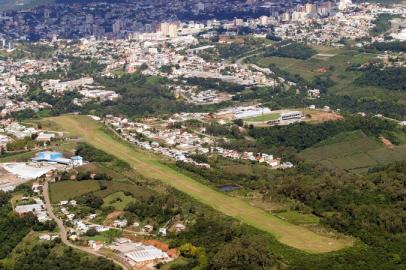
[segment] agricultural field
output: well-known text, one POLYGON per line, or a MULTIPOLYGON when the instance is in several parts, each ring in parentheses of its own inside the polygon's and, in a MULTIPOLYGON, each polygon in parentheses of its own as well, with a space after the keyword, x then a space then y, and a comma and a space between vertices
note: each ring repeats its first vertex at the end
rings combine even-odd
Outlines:
POLYGON ((251 205, 242 199, 236 197, 232 197, 217 191, 182 173, 162 163, 159 157, 150 153, 139 150, 135 148, 106 131, 101 124, 84 116, 79 116, 68 115, 46 119, 43 123, 43 127, 49 127, 54 130, 69 131, 71 136, 78 136, 91 145, 128 162, 135 171, 151 181, 158 180, 175 188, 189 195, 195 199, 229 216, 236 218, 249 225, 270 233, 279 241, 284 244, 313 253, 323 253, 338 250, 353 245, 353 240, 346 237, 333 237, 316 233, 304 227, 292 224, 251 205))
POLYGON ((357 172, 361 172, 366 170, 371 167, 385 164, 406 159, 406 145, 392 146, 390 147, 386 146, 376 138, 369 137, 359 130, 354 132, 346 132, 322 142, 312 147, 301 152, 299 156, 307 160, 314 162, 320 162, 328 166, 337 167, 341 169, 357 172))
POLYGON ((0 163, 17 162, 23 162, 28 160, 29 159, 34 157, 35 156, 35 152, 31 151, 24 151, 20 153, 6 154, 4 154, 0 159, 0 163))
POLYGON ((103 181, 103 185, 105 188, 98 191, 94 192, 95 195, 101 198, 104 198, 111 195, 111 194, 115 194, 118 192, 127 192, 131 193, 132 197, 136 199, 143 198, 148 198, 152 193, 150 192, 145 188, 139 186, 132 183, 123 183, 115 181, 103 181))
MULTIPOLYGON (((72 199, 79 197, 88 193, 92 193, 101 198, 105 198, 113 194, 124 192, 130 192, 132 196, 126 196, 124 197, 147 198, 150 194, 146 189, 138 186, 131 183, 125 183, 113 181, 88 180, 82 181, 66 180, 68 181, 61 181, 51 184, 50 189, 51 199, 53 203, 57 203, 63 200, 67 200, 72 199)), ((125 198, 126 200, 129 198, 125 198)))
POLYGON ((50 190, 51 200, 53 203, 57 203, 63 200, 73 199, 82 195, 92 192, 100 190, 100 186, 98 181, 93 180, 81 181, 73 181, 67 180, 69 181, 61 181, 54 183, 50 185, 50 190))
POLYGON ((268 67, 271 63, 280 68, 293 74, 297 74, 301 76, 305 79, 311 81, 317 76, 329 76, 336 84, 330 88, 331 93, 342 95, 349 95, 359 97, 374 97, 380 99, 392 99, 400 102, 406 100, 406 92, 395 91, 373 86, 362 86, 354 84, 354 80, 360 76, 360 72, 347 70, 353 64, 362 64, 371 60, 376 59, 377 55, 370 53, 361 53, 356 50, 328 48, 316 46, 318 53, 311 58, 306 60, 302 60, 298 59, 281 57, 267 57, 257 56, 253 59, 256 64, 263 67, 268 67))

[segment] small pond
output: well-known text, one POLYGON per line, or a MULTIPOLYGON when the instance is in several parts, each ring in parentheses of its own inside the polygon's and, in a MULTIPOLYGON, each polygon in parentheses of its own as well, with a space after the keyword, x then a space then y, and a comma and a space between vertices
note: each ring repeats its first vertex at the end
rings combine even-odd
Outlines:
POLYGON ((220 185, 222 186, 218 186, 218 189, 221 191, 225 192, 237 190, 241 188, 240 186, 234 185, 220 185))

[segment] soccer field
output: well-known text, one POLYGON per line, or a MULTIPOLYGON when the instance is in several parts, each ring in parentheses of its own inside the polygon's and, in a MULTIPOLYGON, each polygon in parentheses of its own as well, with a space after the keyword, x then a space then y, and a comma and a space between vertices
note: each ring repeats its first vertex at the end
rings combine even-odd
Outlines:
POLYGON ((266 114, 258 116, 253 117, 245 118, 242 120, 249 122, 264 122, 278 119, 280 117, 280 113, 269 113, 271 114, 266 114))
POLYGON ((161 163, 158 156, 152 154, 135 148, 130 146, 125 142, 103 131, 102 124, 92 120, 85 116, 76 116, 71 115, 52 118, 48 118, 43 121, 43 126, 66 131, 73 136, 78 136, 90 144, 128 162, 137 172, 149 179, 154 179, 159 180, 187 194, 201 202, 229 216, 233 217, 261 230, 268 232, 275 236, 281 243, 313 253, 321 253, 335 251, 352 245, 353 241, 347 238, 341 238, 329 237, 317 234, 306 228, 289 223, 251 205, 244 200, 221 193, 161 163))

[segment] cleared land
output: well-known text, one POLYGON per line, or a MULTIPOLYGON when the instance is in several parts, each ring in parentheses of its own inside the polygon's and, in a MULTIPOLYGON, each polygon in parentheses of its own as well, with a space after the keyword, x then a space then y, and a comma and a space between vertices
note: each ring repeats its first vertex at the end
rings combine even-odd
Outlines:
POLYGON ((271 64, 275 64, 276 66, 293 74, 297 74, 310 81, 317 76, 329 76, 336 84, 329 89, 335 93, 341 95, 348 95, 360 97, 375 97, 383 99, 390 99, 402 101, 406 99, 406 93, 399 91, 395 91, 373 86, 363 86, 354 84, 354 80, 362 74, 358 71, 348 70, 354 64, 362 64, 376 58, 377 54, 367 53, 361 53, 355 50, 328 48, 320 46, 315 46, 318 53, 309 59, 305 60, 281 57, 269 57, 257 56, 253 62, 262 67, 267 67, 271 64))
POLYGON ((122 159, 127 161, 133 168, 146 178, 159 180, 193 197, 199 201, 225 214, 238 219, 261 230, 268 232, 275 236, 279 241, 289 246, 304 250, 313 253, 321 253, 335 251, 352 245, 352 239, 344 238, 339 239, 317 234, 303 227, 294 225, 271 215, 260 209, 250 205, 249 203, 238 198, 232 197, 216 191, 205 185, 161 163, 158 157, 147 152, 142 151, 130 146, 126 143, 106 133, 102 128, 101 124, 84 116, 69 116, 50 118, 42 122, 44 127, 48 126, 69 132, 73 135, 79 136, 90 144, 122 159))
POLYGON ((54 203, 61 202, 59 201, 72 199, 90 192, 98 191, 100 188, 98 181, 94 180, 90 180, 88 181, 61 181, 54 184, 51 184, 50 188, 51 200, 54 203))
POLYGON ((406 159, 406 145, 395 146, 388 148, 377 139, 366 136, 363 132, 359 131, 353 132, 346 132, 322 142, 315 146, 305 150, 300 153, 300 156, 305 159, 315 162, 321 162, 327 165, 334 166, 342 169, 356 172, 364 171, 371 167, 389 163, 406 159))
POLYGON ((50 184, 50 189, 51 199, 52 203, 57 203, 63 200, 68 200, 73 199, 88 193, 92 193, 97 196, 101 198, 105 198, 112 194, 115 194, 119 192, 130 192, 132 196, 137 199, 146 198, 151 195, 147 190, 134 184, 118 182, 119 181, 108 181, 88 180, 82 181, 68 180, 66 181, 61 181, 54 183, 50 184), (101 184, 105 188, 101 189, 101 184))
POLYGON ((319 224, 319 220, 320 221, 318 217, 312 214, 305 214, 295 211, 287 211, 285 212, 277 213, 276 216, 280 217, 294 224, 316 225, 319 224))
POLYGON ((104 198, 103 200, 104 202, 103 207, 113 207, 117 210, 124 210, 125 207, 130 203, 135 201, 133 197, 125 195, 124 192, 117 192, 112 194, 111 194, 104 198))

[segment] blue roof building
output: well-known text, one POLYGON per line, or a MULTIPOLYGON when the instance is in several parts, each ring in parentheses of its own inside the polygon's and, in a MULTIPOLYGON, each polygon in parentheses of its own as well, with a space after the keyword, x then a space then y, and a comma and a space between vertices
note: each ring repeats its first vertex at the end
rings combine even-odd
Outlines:
POLYGON ((48 151, 43 151, 45 152, 40 152, 36 154, 36 155, 32 160, 35 162, 42 162, 42 161, 54 163, 58 163, 68 165, 80 166, 83 165, 83 158, 80 156, 74 156, 71 158, 65 158, 62 153, 58 152, 48 151))
POLYGON ((35 155, 37 156, 33 158, 33 161, 41 162, 42 161, 57 163, 66 164, 70 164, 70 159, 68 159, 64 158, 63 154, 59 152, 46 151, 44 152, 40 152, 35 155))
POLYGON ((57 159, 62 158, 63 158, 63 154, 59 152, 58 152, 44 151, 46 152, 41 152, 37 153, 35 158, 33 160, 37 161, 41 161, 56 162, 57 159))

